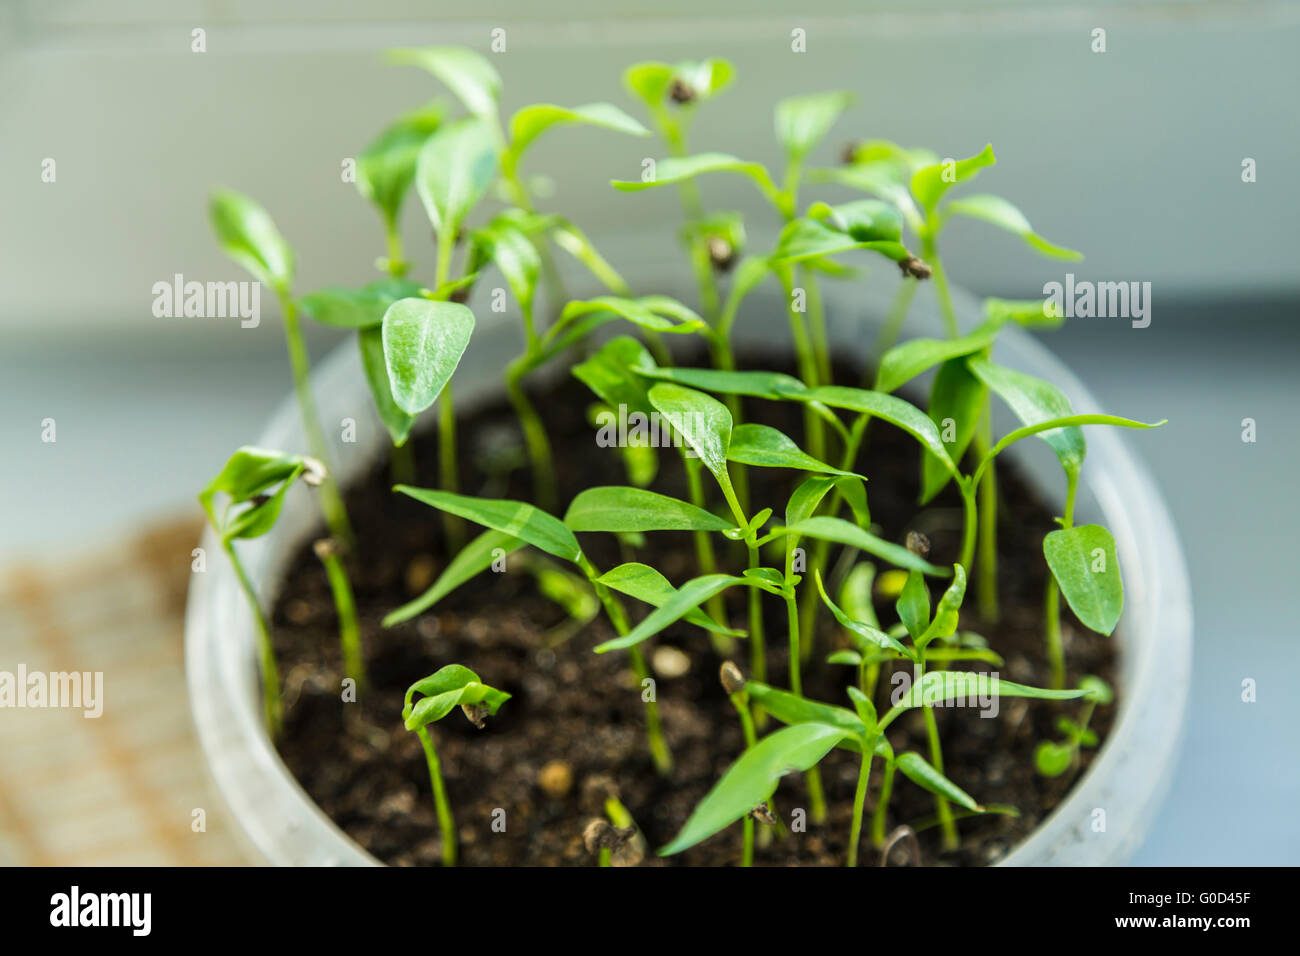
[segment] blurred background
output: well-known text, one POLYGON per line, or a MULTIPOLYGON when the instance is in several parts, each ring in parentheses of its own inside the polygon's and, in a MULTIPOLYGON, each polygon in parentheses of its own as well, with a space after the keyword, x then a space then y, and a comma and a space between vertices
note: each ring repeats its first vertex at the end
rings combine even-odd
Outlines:
MULTIPOLYGON (((505 29, 503 113, 538 100, 570 105, 607 99, 641 116, 619 82, 623 67, 638 59, 730 58, 738 79, 698 123, 693 144, 776 165, 770 106, 784 95, 844 87, 859 97, 813 161, 830 166, 849 140, 875 136, 963 157, 992 142, 1000 160, 979 185, 1014 200, 1043 235, 1088 254, 1069 269, 1081 279, 1150 281, 1153 322, 1140 330, 1121 320, 1081 319, 1043 337, 1113 413, 1171 423, 1133 443, 1164 491, 1182 536, 1197 605, 1194 688, 1183 754, 1164 810, 1135 864, 1300 864, 1300 698, 1287 678, 1300 660, 1291 593, 1300 523, 1294 503, 1300 340, 1300 119, 1300 5, 1288 2, 1151 2, 658 0, 652 12, 629 0, 449 4, 409 0, 118 0, 0 0, 0 449, 0 670, 118 667, 124 677, 107 690, 139 705, 109 710, 90 738, 78 713, 0 711, 0 863, 233 862, 240 857, 215 819, 196 842, 190 816, 207 798, 180 685, 179 603, 199 518, 193 495, 236 445, 254 441, 290 383, 278 317, 267 294, 260 327, 243 329, 237 320, 154 318, 152 286, 177 274, 202 281, 246 278, 218 252, 205 218, 206 195, 218 183, 247 192, 265 204, 298 254, 298 289, 369 282, 384 241, 376 216, 339 171, 394 116, 444 93, 427 73, 383 64, 386 47, 458 43, 488 54, 492 30, 505 29), (1258 702, 1240 701, 1242 679, 1257 680, 1258 702), (1242 442, 1244 418, 1256 420, 1257 442, 1242 442), (57 442, 41 441, 44 419, 57 422, 57 442), (794 29, 806 32, 806 53, 791 52, 794 29)), ((528 163, 555 181, 547 207, 565 210, 642 293, 677 267, 675 195, 613 193, 609 178, 635 178, 653 147, 634 139, 578 128, 540 141, 528 163)), ((1067 269, 980 223, 955 223, 944 235, 952 279, 976 294, 1030 298, 1067 269)), ((709 204, 746 211, 754 248, 772 241, 748 184, 718 176, 703 183, 709 204)), ((411 201, 402 224, 411 256, 433 256, 423 212, 411 201)), ((317 359, 340 338, 315 326, 308 339, 317 359)))

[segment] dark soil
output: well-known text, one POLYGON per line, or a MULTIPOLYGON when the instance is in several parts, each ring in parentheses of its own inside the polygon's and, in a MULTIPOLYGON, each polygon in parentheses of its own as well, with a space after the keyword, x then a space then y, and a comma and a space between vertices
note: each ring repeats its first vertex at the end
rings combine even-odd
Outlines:
MULTIPOLYGON (((462 663, 514 697, 479 731, 457 712, 432 727, 460 837, 460 862, 472 865, 592 865, 581 835, 613 786, 653 848, 667 842, 743 748, 738 718, 718 682, 719 659, 704 631, 682 623, 663 632, 645 649, 675 647, 689 656, 689 671, 678 677, 657 676, 659 706, 675 765, 670 778, 657 776, 646 749, 640 691, 624 653, 593 654, 592 647, 613 635, 603 616, 557 644, 566 614, 538 592, 522 551, 509 558, 509 573, 484 573, 415 620, 386 631, 382 616, 425 590, 448 561, 440 514, 392 491, 386 462, 348 492, 347 504, 360 540, 350 562, 371 686, 358 703, 342 704, 336 618, 324 571, 308 545, 297 555, 274 610, 274 641, 285 685, 285 731, 279 751, 308 793, 343 830, 380 860, 397 865, 436 865, 441 843, 421 746, 399 718, 406 686, 448 663, 462 663)), ((1053 780, 1036 775, 1032 753, 1040 740, 1056 738, 1057 717, 1078 713, 1078 704, 1006 699, 996 719, 982 719, 974 708, 937 708, 947 776, 984 804, 1011 804, 1021 813, 962 820, 960 849, 942 853, 936 827, 919 833, 922 864, 979 865, 994 862, 1025 838, 1066 794, 1095 751, 1084 751, 1076 768, 1053 780)), ((980 621, 972 588, 960 627, 979 632, 1005 659, 1001 677, 1041 687, 1049 683, 1040 627, 1047 571, 1040 541, 1054 526, 1050 511, 1011 468, 1002 464, 999 539, 1001 620, 980 621)), ((961 505, 951 488, 918 512, 918 449, 911 437, 875 422, 856 470, 867 476, 871 516, 885 538, 901 542, 909 530, 925 531, 933 543, 932 561, 952 563, 959 548, 961 505)), ((627 483, 618 451, 597 447, 585 416, 591 394, 575 380, 563 380, 535 396, 553 443, 563 502, 590 485, 627 483)), ((759 845, 757 864, 840 865, 845 856, 859 758, 836 749, 822 763, 829 819, 759 845)), ((462 492, 489 497, 530 498, 527 469, 501 470, 519 440, 514 415, 505 403, 478 409, 461 420, 462 492)), ((846 641, 827 613, 821 614, 814 661, 804 671, 804 692, 809 697, 845 706, 853 669, 817 663, 846 641)), ((1114 683, 1115 645, 1079 626, 1063 606, 1063 629, 1070 681, 1090 672, 1114 683)), ((653 533, 636 555, 678 584, 698 572, 689 533, 653 533)), ((735 826, 682 854, 642 864, 731 865, 739 860, 741 827, 735 826)), ((767 504, 780 515, 797 476, 785 470, 750 468, 752 511, 767 504)), ((934 797, 898 776, 888 825, 921 824, 934 813, 934 797)), ((765 597, 770 683, 786 685, 785 606, 765 597)), ((745 416, 802 436, 800 413, 794 405, 747 401, 745 416)), ((895 749, 928 752, 920 711, 894 723, 888 734, 895 749)), ((807 802, 801 775, 789 775, 773 801, 788 824, 807 802)), ((627 559, 609 535, 583 535, 585 550, 600 569, 627 559)), ((436 441, 426 434, 416 439, 417 485, 436 485, 436 441)), ((665 453, 655 490, 687 498, 680 461, 665 453)), ((744 596, 726 591, 732 624, 744 624, 744 596)), ((876 609, 884 626, 897 620, 892 601, 876 596, 876 609)), ((1098 711, 1092 728, 1105 739, 1114 706, 1098 711)), ((883 714, 891 685, 882 673, 876 701, 883 714)), ((744 558, 721 551, 725 566, 737 570, 744 558)), ((873 771, 868 813, 879 789, 879 769, 873 771)), ((878 862, 864 833, 863 863, 878 862)), ((741 647, 735 662, 746 667, 749 649, 741 647)), ((843 369, 837 378, 854 385, 856 376, 843 369)))

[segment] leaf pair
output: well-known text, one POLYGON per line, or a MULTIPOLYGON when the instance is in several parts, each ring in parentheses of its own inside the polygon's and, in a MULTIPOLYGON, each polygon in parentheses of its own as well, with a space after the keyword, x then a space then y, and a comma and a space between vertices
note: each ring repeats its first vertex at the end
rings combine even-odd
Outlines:
POLYGON ((402 715, 405 727, 409 731, 422 729, 446 716, 459 706, 465 708, 482 707, 488 715, 495 715, 499 709, 512 695, 482 683, 475 672, 461 665, 453 664, 443 667, 433 674, 412 684, 406 692, 402 715), (415 701, 417 694, 422 695, 415 701))
POLYGON ((260 537, 270 531, 279 515, 289 487, 300 477, 317 485, 324 479, 324 467, 313 459, 244 445, 237 450, 199 495, 199 500, 224 545, 234 540, 260 537), (226 507, 219 516, 215 508, 217 495, 224 493, 229 499, 226 507))

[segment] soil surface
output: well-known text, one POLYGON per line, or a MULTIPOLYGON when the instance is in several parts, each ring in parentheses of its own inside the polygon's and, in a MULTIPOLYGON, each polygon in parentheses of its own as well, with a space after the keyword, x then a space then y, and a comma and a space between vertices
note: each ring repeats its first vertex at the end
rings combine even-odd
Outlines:
MULTIPOLYGON (((717 680, 721 660, 704 630, 675 624, 643 646, 656 674, 658 704, 675 767, 669 777, 657 775, 647 752, 640 690, 625 653, 594 654, 591 648, 614 635, 603 615, 574 631, 565 612, 538 590, 527 550, 509 556, 506 573, 483 573, 410 622, 384 630, 381 617, 426 589, 449 560, 440 513, 392 491, 386 461, 346 494, 358 545, 349 560, 371 687, 354 703, 342 703, 337 621, 324 570, 307 544, 296 557, 273 612, 273 638, 284 684, 286 725, 279 752, 308 793, 344 831, 383 862, 427 866, 440 861, 440 839, 424 757, 417 737, 403 729, 400 714, 406 687, 448 663, 462 663, 513 696, 481 731, 457 712, 431 727, 460 837, 460 863, 472 865, 593 865, 582 834, 612 788, 630 811, 651 849, 667 842, 744 747, 739 719, 717 680)), ((898 775, 888 823, 918 828, 921 865, 980 865, 994 862, 1027 836, 1065 795, 1096 752, 1086 749, 1068 773, 1049 780, 1033 770, 1037 742, 1057 738, 1056 720, 1079 714, 1080 704, 1008 699, 993 720, 973 708, 936 708, 946 775, 982 803, 1017 807, 1019 817, 992 814, 960 820, 960 847, 942 851, 932 795, 898 775)), ((983 635, 1006 662, 996 669, 1004 679, 1038 686, 1050 683, 1040 623, 1047 572, 1040 541, 1054 526, 1050 510, 1007 464, 999 463, 999 621, 980 620, 972 584, 959 626, 983 635)), ((910 436, 876 421, 855 470, 867 476, 871 518, 884 538, 901 543, 910 529, 930 537, 934 563, 952 563, 959 549, 961 502, 951 487, 918 511, 919 451, 910 436)), ((569 378, 533 395, 552 439, 563 503, 586 486, 628 483, 620 452, 596 446, 586 415, 592 394, 569 378)), ((460 420, 461 491, 478 496, 529 500, 531 492, 514 414, 505 402, 475 409, 460 420)), ((859 757, 836 749, 820 764, 829 809, 826 822, 779 835, 761 823, 757 865, 841 865, 845 858, 859 757)), ((584 550, 601 570, 632 558, 652 564, 678 585, 699 572, 689 532, 647 534, 644 547, 622 555, 612 535, 582 535, 584 550)), ((803 671, 805 696, 844 706, 856 670, 823 662, 848 640, 823 609, 812 662, 803 671)), ((1069 686, 1086 673, 1114 682, 1115 644, 1081 627, 1061 602, 1069 686)), ((642 865, 734 865, 740 858, 741 826, 733 826, 680 855, 661 860, 648 852, 642 865)), ((768 505, 780 516, 798 475, 783 469, 749 468, 751 512, 768 505)), ((764 596, 770 684, 787 686, 786 619, 781 600, 764 596)), ((771 424, 804 443, 800 409, 790 404, 745 400, 745 420, 771 424)), ((801 774, 784 777, 773 804, 787 827, 809 803, 801 774)), ((894 749, 929 752, 920 710, 894 722, 888 734, 894 749)), ((437 486, 436 439, 426 433, 415 437, 416 485, 437 486)), ((683 467, 673 454, 663 454, 654 490, 687 498, 683 467)), ((745 599, 739 588, 725 593, 731 624, 744 626, 745 599)), ((740 570, 745 559, 717 536, 723 569, 740 570)), ((892 598, 875 594, 875 607, 884 627, 897 621, 892 598)), ((1090 725, 1104 741, 1114 706, 1099 708, 1090 725)), ((883 714, 892 685, 884 672, 875 699, 883 714)), ((859 865, 880 863, 865 832, 859 865)), ((870 814, 882 783, 878 760, 867 801, 870 814)), ((744 367, 779 368, 784 364, 750 356, 744 367)), ((733 659, 748 673, 748 649, 741 641, 733 659)), ((837 380, 858 385, 856 374, 839 368, 837 380)), ((890 862, 918 863, 900 851, 890 862)), ((625 598, 634 615, 645 607, 625 598)), ((827 565, 834 574, 839 547, 827 565)))

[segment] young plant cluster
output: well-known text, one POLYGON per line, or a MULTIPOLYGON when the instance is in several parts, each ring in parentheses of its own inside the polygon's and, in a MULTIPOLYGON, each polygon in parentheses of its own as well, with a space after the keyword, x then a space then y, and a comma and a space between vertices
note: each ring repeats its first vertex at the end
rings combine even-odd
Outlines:
MULTIPOLYGON (((266 620, 232 545, 270 530, 289 488, 299 477, 317 486, 329 535, 317 544, 337 607, 345 673, 364 692, 366 675, 348 569, 354 540, 313 402, 298 315, 353 331, 376 408, 391 437, 394 490, 438 511, 449 560, 427 592, 384 618, 390 627, 424 613, 506 553, 528 548, 539 585, 581 625, 602 612, 615 633, 594 652, 625 654, 638 679, 647 679, 646 643, 678 621, 693 625, 725 656, 748 643, 750 679, 728 660, 719 676, 742 727, 746 748, 660 854, 675 854, 742 820, 741 863, 753 861, 756 820, 783 825, 772 798, 782 775, 804 773, 812 821, 828 816, 817 764, 835 747, 860 755, 846 863, 858 860, 873 764, 884 766, 869 825, 873 846, 884 849, 912 831, 887 832, 896 773, 931 793, 946 847, 955 846, 960 817, 1015 809, 983 805, 947 778, 934 706, 986 698, 1084 699, 1078 721, 1061 718, 1062 740, 1040 743, 1037 770, 1060 775, 1097 739, 1087 722, 1111 691, 1095 677, 1068 689, 1061 635, 1061 595, 1084 626, 1108 636, 1122 613, 1122 588, 1114 540, 1104 527, 1073 523, 1086 426, 1153 427, 1110 415, 1076 413, 1056 386, 993 361, 997 337, 1008 324, 1042 328, 1060 322, 1040 301, 987 300, 982 323, 963 332, 953 309, 940 244, 953 217, 975 219, 1017 235, 1037 254, 1079 258, 1038 235, 1015 207, 997 195, 961 193, 995 158, 991 145, 958 161, 881 140, 857 142, 835 168, 809 167, 811 156, 853 99, 844 91, 792 97, 777 104, 774 125, 785 163, 775 175, 760 163, 689 146, 695 115, 731 85, 734 70, 724 61, 634 64, 623 77, 654 131, 611 103, 526 106, 502 122, 499 75, 486 59, 462 48, 395 50, 393 61, 425 69, 455 96, 462 112, 436 101, 397 119, 356 158, 357 186, 381 219, 386 254, 375 261, 383 276, 363 286, 294 293, 294 255, 265 210, 247 197, 223 190, 212 197, 211 219, 222 246, 278 295, 310 458, 252 448, 239 449, 200 497, 256 614, 268 726, 280 729, 280 694, 266 620), (693 306, 654 292, 637 296, 574 223, 535 204, 537 180, 526 173, 529 148, 544 134, 576 124, 661 141, 665 156, 644 162, 641 177, 611 182, 622 193, 674 187, 685 217, 679 237, 698 292, 693 306), (1042 549, 1052 577, 1044 597, 1043 638, 1052 686, 1038 689, 999 679, 997 644, 959 627, 970 583, 985 626, 998 623, 996 459, 1011 445, 1030 436, 1048 443, 1065 473, 1065 507, 1042 549), (521 324, 522 351, 503 373, 533 480, 531 500, 490 499, 462 493, 452 380, 476 326, 470 293, 491 269, 504 278, 521 324), (530 397, 527 380, 544 365, 563 361, 593 395, 593 422, 634 414, 670 423, 674 439, 665 450, 634 442, 619 447, 628 483, 588 488, 562 503, 548 433, 530 397), (961 501, 960 549, 937 564, 920 534, 901 544, 880 536, 859 464, 871 424, 899 429, 915 441, 923 506, 951 484, 961 501), (874 351, 838 356, 874 373, 855 386, 835 382, 820 283, 858 281, 855 256, 894 262, 903 276, 874 351), (770 280, 783 291, 797 375, 738 367, 731 339, 751 293, 770 280), (771 250, 749 250, 742 215, 704 206, 700 179, 735 175, 753 184, 781 227, 771 250), (690 531, 698 574, 676 582, 636 556, 648 533, 690 531), (410 445, 416 415, 438 403, 438 486, 416 487, 410 445), (433 229, 432 271, 421 275, 398 230, 406 197, 414 190, 433 229), (948 335, 899 341, 919 284, 932 283, 948 335), (847 707, 804 697, 803 672, 829 665, 851 666, 847 707), (789 663, 785 687, 769 684, 764 614, 772 603, 782 608, 789 663), (780 469, 797 477, 784 501, 753 502, 747 477, 752 468, 780 469), (913 708, 925 716, 927 752, 895 752, 886 732, 913 708), (791 403, 802 415, 802 440, 745 418, 763 403, 791 403), (574 257, 604 294, 570 300, 559 278, 556 251, 574 257), (662 453, 679 457, 688 482, 685 500, 654 490, 662 453), (598 568, 581 542, 589 535, 616 535, 626 561, 598 568), (864 195, 847 203, 805 202, 804 183, 837 185, 864 195), (912 669, 911 685, 884 702, 878 676, 899 661, 912 669), (995 398, 1009 405, 1021 426, 995 439, 990 410, 995 398), (887 627, 877 619, 871 593, 888 583, 899 621, 887 627), (819 647, 817 621, 828 611, 849 647, 819 647), (933 371, 925 409, 896 394, 933 371), (723 593, 744 591, 744 620, 730 620, 723 593), (678 365, 675 356, 703 353, 705 365, 678 365), (702 347, 670 349, 671 339, 702 347)), ((478 726, 508 699, 465 666, 450 665, 410 685, 401 717, 425 749, 446 864, 455 863, 457 839, 429 726, 459 707, 478 726)), ((630 856, 635 826, 614 798, 586 838, 602 864, 630 856)), ((652 694, 644 703, 646 747, 659 773, 672 776, 673 760, 652 694)))

